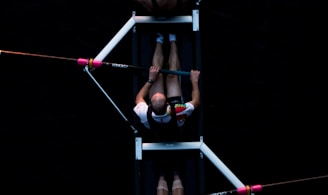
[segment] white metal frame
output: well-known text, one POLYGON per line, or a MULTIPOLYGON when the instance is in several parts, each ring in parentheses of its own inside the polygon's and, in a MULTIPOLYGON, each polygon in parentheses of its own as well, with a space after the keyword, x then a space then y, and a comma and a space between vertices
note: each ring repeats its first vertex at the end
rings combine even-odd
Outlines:
MULTIPOLYGON (((142 160, 142 151, 159 150, 200 150, 221 172, 231 183, 231 184, 237 188, 241 188, 246 187, 233 173, 213 152, 203 141, 201 136, 200 141, 190 142, 179 142, 157 143, 143 143, 141 137, 136 137, 135 142, 135 148, 136 160, 142 160)), ((161 18, 150 16, 136 16, 134 11, 132 16, 126 23, 94 59, 102 61, 131 29, 135 24, 140 23, 192 23, 192 31, 199 31, 199 15, 198 10, 193 10, 192 16, 177 16, 166 18, 161 18)), ((91 78, 95 81, 100 89, 101 87, 96 80, 89 71, 88 65, 85 68, 91 78)), ((103 89, 101 90, 112 103, 112 101, 103 89)), ((127 120, 121 112, 120 112, 123 117, 127 120)))

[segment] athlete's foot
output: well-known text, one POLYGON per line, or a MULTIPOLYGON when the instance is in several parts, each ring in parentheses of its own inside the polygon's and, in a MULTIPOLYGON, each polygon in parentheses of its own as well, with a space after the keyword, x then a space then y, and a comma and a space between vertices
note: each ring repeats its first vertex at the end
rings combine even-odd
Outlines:
POLYGON ((159 181, 158 182, 157 191, 157 195, 167 195, 169 194, 168 190, 168 186, 166 181, 165 181, 164 177, 160 177, 159 181))
POLYGON ((184 189, 181 181, 180 178, 179 179, 176 175, 175 177, 172 185, 172 195, 184 195, 184 189))

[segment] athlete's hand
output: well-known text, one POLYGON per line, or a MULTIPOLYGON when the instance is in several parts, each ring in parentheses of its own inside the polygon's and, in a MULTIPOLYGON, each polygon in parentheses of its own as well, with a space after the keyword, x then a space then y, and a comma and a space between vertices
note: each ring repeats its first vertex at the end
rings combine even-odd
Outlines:
POLYGON ((193 83, 194 80, 194 82, 198 82, 199 78, 200 72, 199 70, 191 70, 190 73, 190 79, 193 83))
POLYGON ((160 71, 160 67, 158 66, 150 66, 149 71, 149 79, 153 81, 155 81, 157 79, 159 71, 160 71))

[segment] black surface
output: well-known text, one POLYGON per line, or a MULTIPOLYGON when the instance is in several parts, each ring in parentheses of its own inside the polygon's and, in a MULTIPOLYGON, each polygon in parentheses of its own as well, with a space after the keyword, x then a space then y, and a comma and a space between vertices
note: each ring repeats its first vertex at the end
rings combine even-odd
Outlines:
MULTIPOLYGON (((263 184, 265 188, 261 194, 323 194, 327 178, 282 185, 266 186, 268 184, 319 176, 327 174, 325 123, 324 117, 325 63, 323 42, 324 12, 321 5, 316 1, 214 1, 202 0, 200 26, 202 41, 202 60, 204 124, 204 141, 245 185, 263 184)), ((133 133, 116 109, 106 98, 83 70, 72 61, 14 55, 2 53, 0 57, 1 73, 1 158, 1 194, 31 193, 36 194, 101 194, 134 193, 134 141, 133 133)), ((66 1, 35 1, 8 1, 1 7, 0 50, 6 50, 75 58, 95 57, 131 17, 130 1, 103 1, 97 0, 90 2, 66 1)), ((95 75, 115 103, 128 118, 132 120, 133 94, 131 72, 111 70, 102 67, 95 71, 95 75)), ((234 188, 211 163, 206 160, 206 193, 214 193, 234 188)), ((132 56, 131 38, 127 37, 120 42, 105 60, 112 62, 131 64, 132 56)))

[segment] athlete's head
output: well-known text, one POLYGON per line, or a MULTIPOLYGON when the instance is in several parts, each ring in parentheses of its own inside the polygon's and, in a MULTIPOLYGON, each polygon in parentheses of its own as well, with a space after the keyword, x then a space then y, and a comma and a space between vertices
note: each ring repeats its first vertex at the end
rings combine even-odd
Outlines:
POLYGON ((160 93, 156 93, 152 96, 151 101, 151 103, 153 111, 156 115, 161 115, 165 114, 166 110, 167 103, 166 102, 166 98, 164 94, 160 93))

